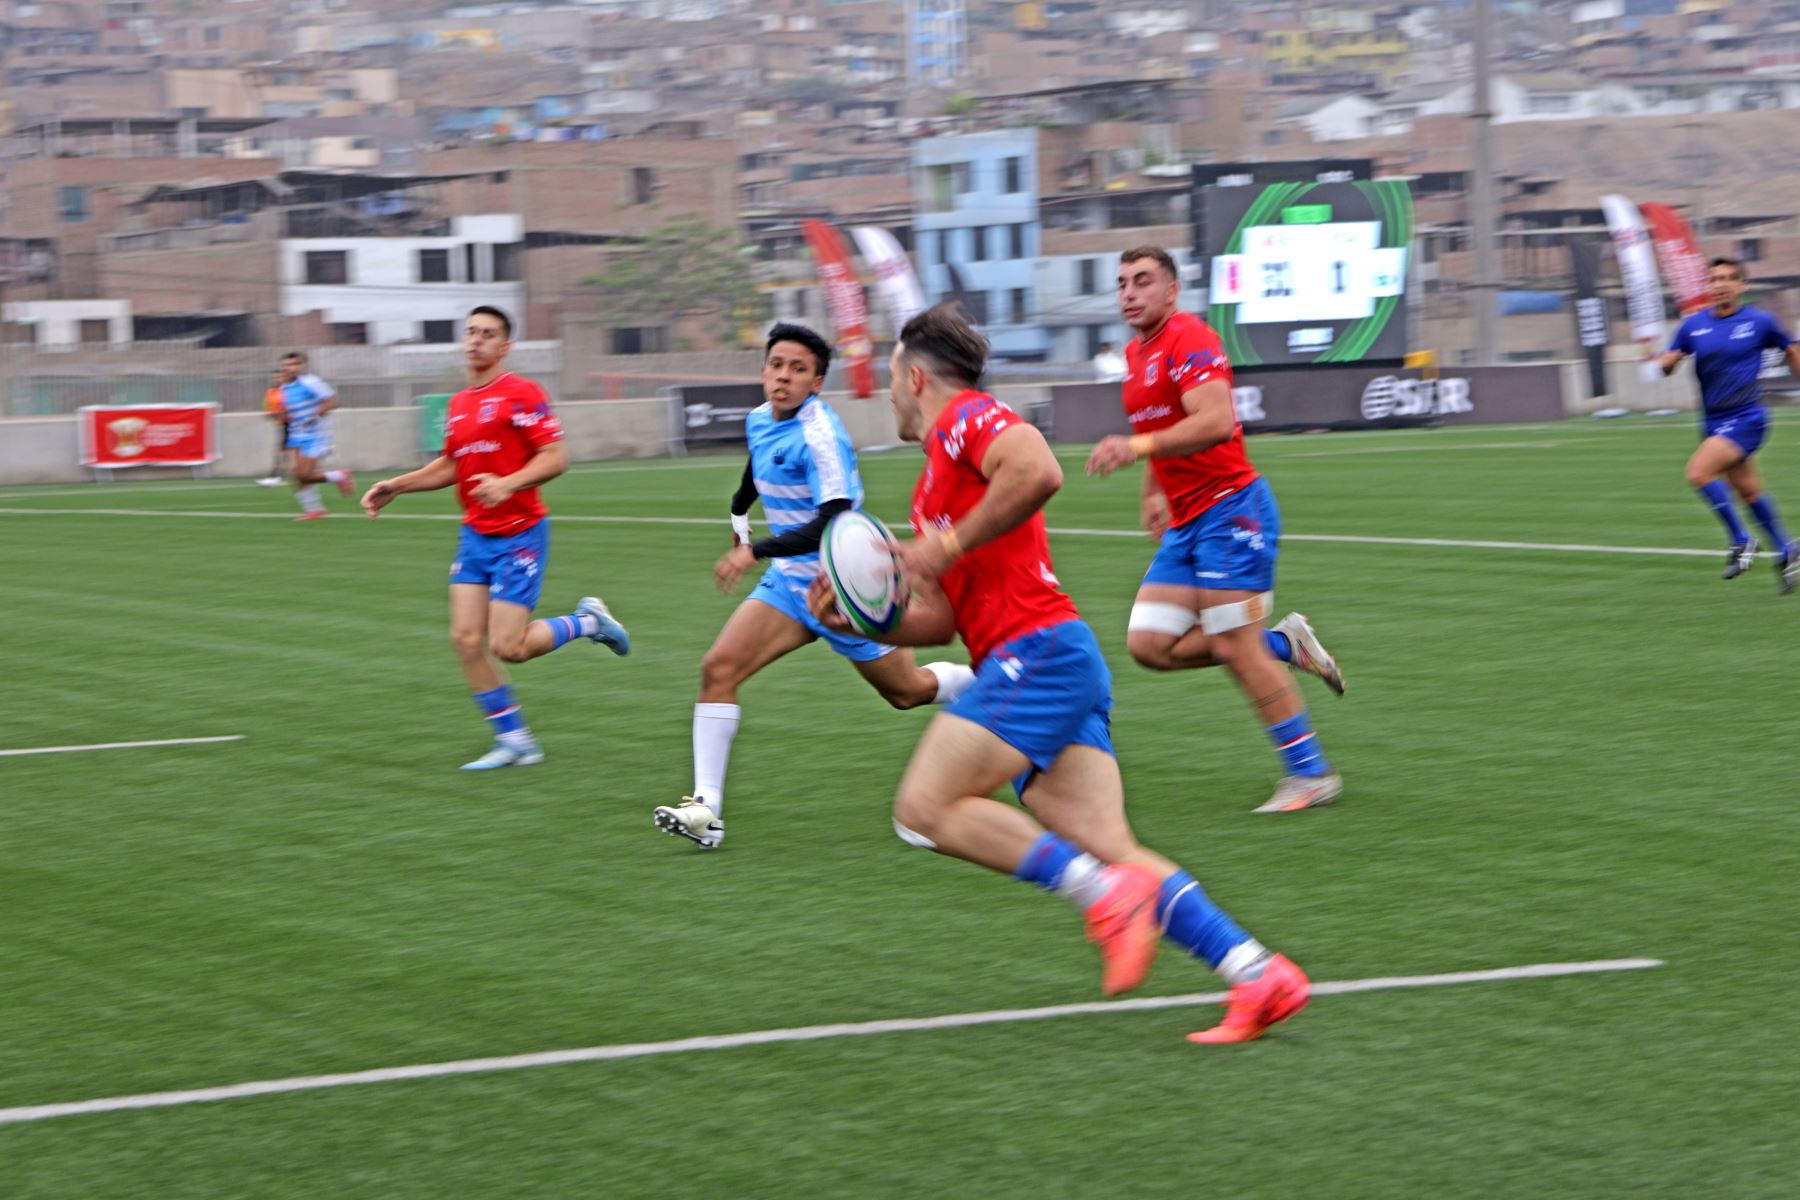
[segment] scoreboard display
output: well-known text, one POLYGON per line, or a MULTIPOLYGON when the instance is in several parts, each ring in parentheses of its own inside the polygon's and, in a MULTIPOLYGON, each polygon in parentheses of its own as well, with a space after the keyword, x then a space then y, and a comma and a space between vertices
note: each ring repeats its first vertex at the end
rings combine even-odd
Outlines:
POLYGON ((1324 171, 1317 178, 1269 182, 1231 174, 1197 188, 1199 259, 1204 264, 1208 322, 1217 330, 1235 367, 1398 362, 1406 355, 1406 280, 1414 225, 1412 199, 1406 181, 1345 178, 1349 173, 1324 171))

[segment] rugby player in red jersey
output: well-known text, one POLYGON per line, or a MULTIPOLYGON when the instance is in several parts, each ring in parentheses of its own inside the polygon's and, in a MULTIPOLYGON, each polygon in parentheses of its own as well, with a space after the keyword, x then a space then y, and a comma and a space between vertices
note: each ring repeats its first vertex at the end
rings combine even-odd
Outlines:
MULTIPOLYGON (((896 795, 894 820, 901 838, 1063 895, 1085 914, 1089 936, 1101 946, 1106 994, 1128 991, 1146 978, 1160 933, 1188 949, 1233 986, 1224 1023, 1189 1038, 1205 1042, 1248 1041, 1306 1004, 1308 979, 1288 958, 1267 951, 1210 901, 1193 876, 1137 842, 1125 815, 1122 783, 1110 736, 1111 679, 1096 640, 1053 574, 1042 508, 1061 486, 1061 468, 1041 434, 1008 406, 978 390, 988 342, 951 306, 940 305, 907 322, 891 358, 892 398, 902 439, 924 442, 926 465, 914 492, 911 519, 916 538, 899 546, 911 595, 901 623, 882 639, 901 645, 941 645, 961 636, 976 670, 976 682, 931 721, 913 754, 896 795), (1010 780, 1024 809, 989 798, 1010 780)), ((849 629, 824 578, 815 580, 808 600, 826 627, 849 629)))
POLYGON ((1285 774, 1260 812, 1296 811, 1327 803, 1340 795, 1343 783, 1324 756, 1301 695, 1282 663, 1318 676, 1339 695, 1344 691, 1343 676, 1302 613, 1289 613, 1272 630, 1264 627, 1271 608, 1281 525, 1272 491, 1248 460, 1232 397, 1232 371, 1216 335, 1198 316, 1178 309, 1179 282, 1173 259, 1159 247, 1143 246, 1124 251, 1118 276, 1120 313, 1139 333, 1126 347, 1128 373, 1121 394, 1134 435, 1106 437, 1094 448, 1087 472, 1105 475, 1141 459, 1148 460, 1143 493, 1143 525, 1160 546, 1139 588, 1128 626, 1128 649, 1139 665, 1165 672, 1222 665, 1238 681, 1283 760, 1285 774))
POLYGON ((462 769, 483 770, 542 762, 543 753, 524 721, 500 661, 518 663, 549 653, 577 637, 586 637, 622 655, 629 653, 629 635, 596 596, 585 597, 567 616, 531 621, 549 550, 548 510, 537 489, 566 470, 567 458, 559 422, 541 386, 505 368, 512 332, 511 320, 499 309, 480 305, 468 315, 463 342, 469 384, 448 402, 442 455, 420 469, 375 483, 363 496, 361 506, 373 518, 399 494, 456 486, 464 514, 457 556, 450 569, 449 597, 451 640, 476 703, 495 732, 494 747, 462 769))

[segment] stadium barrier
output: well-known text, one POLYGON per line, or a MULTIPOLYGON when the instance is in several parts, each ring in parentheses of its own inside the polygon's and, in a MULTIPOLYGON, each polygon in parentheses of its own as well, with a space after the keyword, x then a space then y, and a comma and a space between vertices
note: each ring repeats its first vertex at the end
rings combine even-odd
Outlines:
MULTIPOLYGON (((1240 422, 1250 431, 1403 427, 1411 425, 1512 423, 1559 420, 1565 416, 1565 371, 1560 363, 1445 369, 1432 378, 1420 370, 1357 368, 1242 373, 1236 381, 1234 400, 1240 422)), ((1110 434, 1130 432, 1123 413, 1118 384, 1051 385, 1049 435, 1056 441, 1085 443, 1110 434)))

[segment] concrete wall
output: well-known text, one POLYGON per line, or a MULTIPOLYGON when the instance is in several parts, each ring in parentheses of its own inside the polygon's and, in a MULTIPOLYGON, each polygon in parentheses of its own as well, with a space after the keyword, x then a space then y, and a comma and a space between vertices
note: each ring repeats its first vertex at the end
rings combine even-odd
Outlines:
MULTIPOLYGON (((558 403, 572 460, 662 456, 669 452, 669 403, 664 399, 639 401, 558 403)), ((80 482, 93 478, 93 472, 79 465, 78 425, 75 416, 0 419, 0 485, 80 482)), ((340 410, 334 417, 337 450, 330 463, 368 474, 419 466, 430 456, 421 449, 420 416, 415 408, 340 410)), ((273 425, 256 413, 224 413, 218 419, 218 445, 222 458, 210 468, 214 476, 249 477, 266 474, 273 456, 275 436, 273 425)), ((114 472, 120 480, 145 480, 188 475, 187 468, 144 468, 114 472)))

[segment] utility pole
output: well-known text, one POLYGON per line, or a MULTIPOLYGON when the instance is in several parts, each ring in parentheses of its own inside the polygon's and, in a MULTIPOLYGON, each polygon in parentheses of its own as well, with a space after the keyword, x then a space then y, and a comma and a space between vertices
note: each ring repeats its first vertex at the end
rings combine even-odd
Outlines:
POLYGON ((1474 295, 1476 322, 1476 362, 1485 366, 1497 360, 1497 312, 1500 283, 1496 260, 1497 214, 1496 210, 1492 132, 1492 94, 1490 70, 1492 47, 1492 0, 1475 0, 1473 37, 1474 89, 1471 114, 1473 151, 1470 223, 1475 259, 1474 295))

